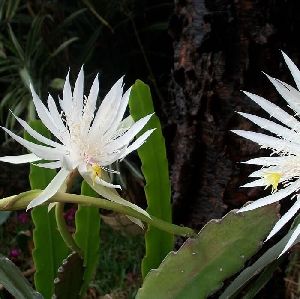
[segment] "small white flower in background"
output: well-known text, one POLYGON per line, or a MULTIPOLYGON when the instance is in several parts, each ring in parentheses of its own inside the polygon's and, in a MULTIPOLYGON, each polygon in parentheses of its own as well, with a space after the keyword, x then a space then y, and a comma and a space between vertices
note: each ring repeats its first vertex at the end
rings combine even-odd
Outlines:
MULTIPOLYGON (((236 134, 257 143, 263 148, 271 149, 272 153, 269 157, 255 158, 243 163, 257 165, 262 167, 261 169, 252 173, 249 177, 257 179, 243 186, 246 187, 265 186, 265 188, 271 186, 271 194, 265 197, 261 198, 239 210, 239 212, 243 212, 255 209, 278 201, 289 196, 295 201, 292 207, 281 218, 275 225, 266 240, 270 239, 276 233, 295 215, 300 208, 300 195, 298 194, 300 189, 300 123, 299 119, 300 111, 300 72, 296 66, 286 54, 282 52, 285 61, 290 71, 297 86, 297 89, 277 79, 267 76, 281 96, 285 99, 289 106, 293 111, 288 113, 269 101, 257 95, 245 92, 248 97, 256 103, 274 119, 273 121, 250 114, 240 112, 238 113, 263 129, 271 133, 271 135, 241 130, 232 130, 236 134)), ((292 235, 281 254, 287 251, 293 245, 300 233, 300 225, 298 225, 292 235)))
POLYGON ((34 103, 38 116, 51 133, 57 138, 57 142, 43 136, 34 130, 24 121, 15 116, 17 120, 29 134, 44 145, 39 145, 28 141, 18 136, 6 128, 3 128, 8 134, 32 153, 26 155, 1 157, 0 161, 18 164, 46 160, 51 162, 35 164, 41 167, 53 169, 60 168, 59 172, 40 195, 29 203, 28 208, 32 208, 45 202, 60 189, 72 171, 76 169, 95 191, 101 195, 111 200, 120 202, 121 198, 117 196, 114 188, 120 188, 120 185, 114 185, 107 181, 106 167, 118 160, 122 159, 143 144, 154 130, 148 130, 133 142, 133 138, 140 132, 149 120, 151 115, 146 116, 136 122, 129 116, 122 121, 129 99, 131 87, 123 95, 123 77, 117 81, 105 97, 96 112, 96 104, 99 88, 98 76, 96 76, 89 93, 88 97, 84 97, 84 75, 82 67, 77 78, 73 92, 70 85, 68 73, 63 90, 63 97, 60 101, 61 112, 53 98, 49 94, 46 108, 31 85, 31 91, 34 103))

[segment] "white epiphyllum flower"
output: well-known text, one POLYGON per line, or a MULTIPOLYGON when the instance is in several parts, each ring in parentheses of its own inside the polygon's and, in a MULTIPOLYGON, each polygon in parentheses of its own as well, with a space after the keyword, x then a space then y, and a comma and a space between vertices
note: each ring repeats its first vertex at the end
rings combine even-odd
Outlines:
MULTIPOLYGON (((240 112, 238 113, 263 129, 271 133, 270 135, 248 131, 238 130, 233 130, 234 133, 259 144, 263 148, 271 149, 272 153, 269 157, 255 158, 243 163, 261 166, 261 169, 252 173, 249 177, 257 179, 243 186, 246 187, 265 186, 265 188, 271 187, 271 194, 265 197, 261 198, 239 210, 239 212, 243 212, 255 209, 278 201, 289 196, 295 198, 295 202, 288 212, 284 214, 274 227, 267 238, 267 241, 282 228, 297 212, 300 208, 300 195, 298 195, 300 188, 300 124, 299 120, 300 110, 300 72, 296 66, 286 54, 282 52, 285 61, 290 71, 297 86, 297 89, 279 80, 266 75, 279 93, 286 101, 292 113, 288 113, 269 101, 257 95, 246 92, 244 93, 270 115, 273 119, 273 121, 250 114, 240 112)), ((298 225, 285 247, 281 255, 290 248, 296 240, 300 232, 300 225, 298 225)))
POLYGON ((17 164, 47 160, 36 165, 41 167, 53 169, 60 168, 57 174, 42 193, 28 204, 29 209, 45 202, 59 190, 72 172, 77 169, 82 176, 97 193, 111 200, 137 208, 138 207, 120 198, 114 188, 120 188, 120 186, 111 184, 106 173, 108 166, 114 162, 123 158, 142 145, 154 130, 148 130, 133 142, 133 138, 140 132, 149 120, 151 115, 146 116, 136 122, 130 117, 123 118, 129 99, 131 87, 123 95, 123 77, 117 81, 105 97, 96 112, 96 104, 99 88, 98 76, 96 76, 89 93, 88 97, 84 97, 84 75, 82 67, 77 78, 73 92, 70 85, 68 73, 63 90, 63 98, 60 102, 61 112, 53 98, 49 94, 46 108, 31 85, 32 97, 38 116, 51 133, 56 137, 58 141, 51 140, 43 136, 34 130, 24 121, 16 117, 17 120, 26 131, 44 145, 39 145, 28 141, 18 136, 6 128, 2 129, 31 152, 30 154, 15 156, 0 157, 0 161, 17 164))

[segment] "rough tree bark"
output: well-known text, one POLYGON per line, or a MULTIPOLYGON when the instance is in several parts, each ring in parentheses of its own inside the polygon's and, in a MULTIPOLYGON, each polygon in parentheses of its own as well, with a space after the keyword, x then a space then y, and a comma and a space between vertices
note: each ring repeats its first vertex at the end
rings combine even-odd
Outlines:
POLYGON ((196 227, 200 227, 212 218, 219 218, 229 209, 239 207, 247 201, 256 199, 262 191, 258 189, 243 190, 239 188, 247 179, 250 169, 238 163, 258 154, 258 146, 230 133, 230 129, 240 128, 251 129, 252 125, 235 114, 235 110, 261 114, 261 110, 241 93, 241 88, 263 96, 280 104, 281 100, 261 71, 264 71, 287 82, 291 81, 288 70, 284 65, 279 49, 283 49, 296 63, 300 61, 300 47, 297 35, 300 29, 300 24, 297 16, 300 6, 299 1, 259 0, 255 1, 249 0, 232 1, 226 0, 177 0, 175 4, 175 11, 170 21, 169 30, 174 42, 174 66, 170 80, 168 100, 164 104, 164 113, 168 121, 166 128, 169 151, 174 208, 174 220, 178 223, 184 223, 196 227))

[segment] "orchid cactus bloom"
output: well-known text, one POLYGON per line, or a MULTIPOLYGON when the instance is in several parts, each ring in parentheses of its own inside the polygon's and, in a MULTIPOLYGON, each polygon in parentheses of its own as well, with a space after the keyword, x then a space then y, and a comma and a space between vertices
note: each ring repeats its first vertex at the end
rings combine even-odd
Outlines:
MULTIPOLYGON (((250 178, 258 178, 242 187, 254 187, 259 186, 272 187, 272 191, 270 195, 259 199, 243 208, 238 211, 243 212, 255 209, 278 201, 289 196, 296 197, 294 204, 281 218, 275 225, 267 238, 267 240, 277 233, 297 212, 300 208, 300 195, 298 194, 300 189, 300 124, 299 120, 300 108, 300 72, 296 66, 286 54, 282 53, 285 61, 290 71, 297 86, 297 89, 277 79, 267 76, 278 92, 285 100, 290 108, 295 112, 291 115, 269 101, 257 95, 246 92, 244 93, 270 115, 275 120, 273 121, 250 114, 240 112, 238 113, 263 129, 271 133, 271 135, 241 130, 233 130, 236 134, 259 144, 263 148, 269 148, 273 153, 268 157, 261 157, 252 159, 244 163, 257 165, 263 168, 250 174, 250 178)), ((298 225, 292 235, 281 254, 288 250, 295 242, 300 233, 300 225, 298 225)))
POLYGON ((118 80, 105 97, 96 111, 96 104, 99 88, 98 76, 96 76, 89 93, 88 97, 84 97, 84 73, 82 67, 77 78, 73 92, 70 85, 68 73, 63 90, 63 98, 60 102, 61 112, 58 108, 53 98, 49 94, 46 108, 31 85, 32 97, 38 116, 51 133, 56 137, 57 141, 50 140, 34 130, 23 120, 15 116, 17 120, 28 133, 43 145, 32 143, 18 136, 6 128, 2 129, 32 153, 26 155, 1 157, 0 161, 18 164, 46 160, 48 161, 35 164, 40 167, 55 169, 60 169, 54 178, 40 195, 29 203, 28 208, 32 208, 45 202, 59 190, 72 172, 76 169, 92 188, 101 195, 114 201, 114 193, 106 191, 110 188, 120 188, 120 185, 114 185, 107 181, 105 175, 106 167, 114 162, 123 158, 142 145, 154 130, 148 130, 133 142, 133 138, 140 132, 149 120, 151 115, 146 116, 136 122, 129 116, 122 121, 129 99, 131 87, 123 95, 123 78, 118 80))

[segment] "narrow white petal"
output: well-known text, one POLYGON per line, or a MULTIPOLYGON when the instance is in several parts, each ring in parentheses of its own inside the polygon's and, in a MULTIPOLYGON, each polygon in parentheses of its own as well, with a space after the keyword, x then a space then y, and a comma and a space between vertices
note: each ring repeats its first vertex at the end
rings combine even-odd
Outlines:
POLYGON ((105 180, 102 179, 98 177, 96 177, 95 182, 98 184, 100 184, 106 187, 111 188, 121 189, 121 186, 119 185, 115 185, 105 181, 105 180))
POLYGON ((19 118, 15 115, 13 114, 16 119, 27 132, 34 138, 38 141, 39 141, 45 144, 53 147, 57 147, 59 148, 64 146, 47 138, 39 133, 33 129, 23 120, 19 118))
POLYGON ((298 89, 300 90, 300 72, 296 65, 293 62, 283 51, 281 51, 285 61, 291 73, 296 84, 298 89))
POLYGON ((147 212, 136 205, 126 200, 119 196, 119 195, 115 189, 109 188, 99 184, 94 184, 88 173, 86 173, 80 172, 80 173, 93 190, 94 190, 101 196, 109 200, 131 208, 141 213, 146 216, 146 217, 151 218, 149 214, 147 212))
POLYGON ((65 113, 67 117, 69 117, 71 113, 73 104, 72 103, 72 92, 70 83, 69 78, 69 71, 68 73, 65 80, 63 91, 63 99, 64 100, 60 101, 61 107, 65 113))
POLYGON ((299 235, 300 233, 300 224, 298 224, 298 225, 294 231, 288 242, 283 250, 279 256, 279 257, 284 254, 287 250, 294 245, 294 243, 299 235))
POLYGON ((278 168, 274 167, 270 167, 266 168, 263 168, 259 170, 253 172, 248 176, 251 177, 261 177, 265 175, 266 173, 275 172, 280 172, 280 170, 278 168))
POLYGON ((298 140, 299 136, 296 132, 292 130, 282 126, 272 121, 270 121, 264 118, 259 117, 255 115, 250 114, 241 112, 238 112, 239 114, 253 122, 255 124, 264 129, 269 131, 270 132, 282 137, 287 140, 297 143, 296 141, 298 140))
POLYGON ((253 187, 262 186, 266 186, 266 181, 263 179, 260 179, 256 180, 252 182, 242 185, 241 187, 253 187))
POLYGON ((58 128, 60 132, 64 138, 64 140, 69 137, 68 129, 67 129, 62 120, 62 118, 58 110, 55 102, 52 96, 49 93, 48 98, 48 106, 50 114, 53 120, 58 128))
POLYGON ((95 112, 97 99, 98 98, 99 88, 99 83, 98 74, 97 74, 90 89, 90 91, 87 100, 84 110, 84 113, 92 113, 92 114, 95 112))
POLYGON ((131 127, 125 134, 108 144, 107 148, 111 150, 112 149, 121 148, 126 145, 130 143, 130 141, 134 138, 136 134, 140 132, 150 119, 151 118, 153 114, 151 114, 142 118, 133 124, 131 127))
POLYGON ((37 156, 36 155, 31 153, 32 154, 27 154, 15 156, 8 156, 0 157, 0 161, 2 162, 6 162, 14 164, 19 164, 35 162, 41 160, 41 158, 37 156))
POLYGON ((67 170, 63 168, 62 168, 53 179, 40 195, 30 202, 27 208, 27 210, 34 207, 39 205, 45 202, 55 194, 57 193, 60 188, 64 183, 64 182, 70 173, 71 172, 67 170))
POLYGON ((298 196, 297 195, 297 199, 293 206, 283 215, 275 225, 268 236, 265 241, 269 240, 269 239, 279 231, 297 212, 300 208, 300 197, 298 196))
POLYGON ((247 161, 240 163, 249 164, 265 166, 270 166, 277 165, 283 160, 287 158, 284 156, 280 157, 263 157, 251 159, 247 161))
POLYGON ((270 81, 274 86, 278 92, 286 101, 294 111, 298 114, 300 113, 300 94, 298 90, 284 82, 281 81, 266 74, 265 74, 270 81))
POLYGON ((272 116, 283 124, 293 129, 300 128, 300 124, 298 120, 280 108, 276 105, 265 99, 261 97, 251 93, 243 91, 246 95, 272 116))
POLYGON ((123 117, 125 112, 128 105, 130 95, 132 86, 124 93, 124 94, 121 99, 120 103, 119 108, 116 115, 114 121, 113 119, 112 126, 109 128, 108 133, 109 134, 113 134, 114 131, 118 128, 123 117))
POLYGON ((124 153, 120 158, 121 159, 122 159, 133 151, 139 148, 147 139, 152 133, 156 129, 153 129, 149 130, 144 133, 138 138, 126 149, 124 153))
POLYGON ((259 133, 249 131, 237 130, 232 130, 232 132, 238 135, 257 143, 261 146, 266 148, 270 148, 274 150, 279 152, 284 151, 282 152, 287 152, 287 151, 292 154, 299 155, 300 153, 300 145, 271 136, 259 133))
POLYGON ((96 104, 99 91, 99 85, 98 74, 97 74, 94 80, 88 97, 84 108, 82 119, 82 128, 81 132, 84 136, 85 135, 87 134, 89 130, 94 117, 94 115, 96 108, 96 104))
POLYGON ((119 108, 119 103, 122 97, 123 87, 122 88, 123 82, 123 77, 121 77, 113 86, 107 94, 103 100, 97 112, 93 123, 90 132, 92 139, 97 133, 101 132, 102 135, 106 130, 110 128, 112 122, 116 115, 119 108))
POLYGON ((253 210, 260 207, 271 204, 280 200, 290 195, 294 192, 298 190, 300 187, 300 179, 298 179, 287 187, 269 195, 265 197, 261 198, 250 204, 242 208, 238 211, 238 213, 253 210))
POLYGON ((30 151, 34 153, 37 156, 43 159, 48 160, 56 160, 61 158, 62 153, 63 152, 56 149, 32 143, 18 136, 9 130, 4 127, 1 128, 7 133, 14 139, 30 151))
POLYGON ((62 166, 61 161, 53 161, 55 162, 39 163, 38 164, 36 163, 34 164, 35 166, 43 168, 54 169, 61 168, 62 166))
POLYGON ((74 116, 74 117, 78 117, 77 118, 82 115, 83 107, 83 103, 84 85, 84 77, 83 66, 82 66, 79 73, 75 83, 75 85, 73 93, 73 104, 74 112, 73 110, 74 116))
POLYGON ((41 120, 51 133, 55 136, 60 140, 61 140, 61 135, 52 118, 48 110, 44 105, 34 90, 32 85, 30 85, 30 89, 32 94, 33 101, 38 115, 41 120))

